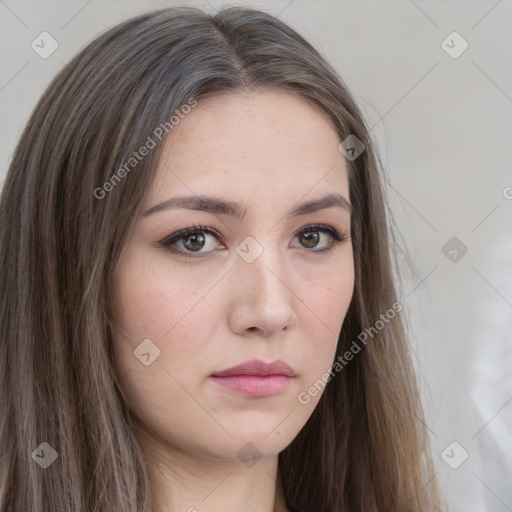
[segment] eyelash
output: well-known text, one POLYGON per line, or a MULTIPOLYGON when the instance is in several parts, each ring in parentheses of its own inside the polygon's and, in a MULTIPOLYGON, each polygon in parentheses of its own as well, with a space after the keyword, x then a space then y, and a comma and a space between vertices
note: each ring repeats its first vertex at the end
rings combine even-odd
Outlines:
MULTIPOLYGON (((160 247, 164 248, 167 252, 187 258, 201 258, 209 255, 212 251, 204 253, 193 253, 171 248, 175 244, 188 236, 200 233, 207 233, 213 235, 216 239, 220 241, 222 237, 216 230, 205 226, 197 226, 193 226, 178 231, 166 237, 158 243, 160 247)), ((348 239, 348 234, 340 232, 330 226, 318 224, 314 224, 305 227, 298 231, 296 236, 305 233, 317 231, 329 234, 332 240, 331 245, 319 250, 308 250, 304 247, 306 254, 326 254, 339 244, 348 239)))

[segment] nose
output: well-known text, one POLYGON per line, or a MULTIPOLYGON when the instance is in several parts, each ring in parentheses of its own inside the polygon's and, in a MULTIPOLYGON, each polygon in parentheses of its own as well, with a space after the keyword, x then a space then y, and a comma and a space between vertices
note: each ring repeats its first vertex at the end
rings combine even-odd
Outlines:
POLYGON ((243 258, 236 255, 229 286, 231 291, 231 305, 228 322, 232 331, 243 336, 254 333, 266 338, 275 336, 294 327, 297 321, 295 306, 301 301, 294 292, 290 276, 283 261, 284 256, 279 254, 277 249, 273 250, 265 248, 261 254, 253 261, 249 263, 243 258))

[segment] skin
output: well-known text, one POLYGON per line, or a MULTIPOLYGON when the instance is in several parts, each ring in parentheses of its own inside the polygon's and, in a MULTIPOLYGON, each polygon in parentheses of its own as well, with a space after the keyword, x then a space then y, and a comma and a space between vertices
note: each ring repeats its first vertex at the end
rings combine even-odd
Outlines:
POLYGON ((246 212, 244 219, 187 209, 168 209, 140 218, 125 248, 114 280, 115 364, 124 394, 137 426, 136 432, 148 464, 159 506, 165 512, 223 512, 230 511, 267 512, 285 510, 277 467, 278 455, 302 429, 320 399, 320 392, 304 405, 297 398, 325 373, 333 363, 338 336, 353 294, 354 269, 349 210, 332 207, 293 218, 286 214, 295 205, 335 191, 349 200, 347 163, 338 149, 340 140, 329 118, 319 108, 296 95, 275 90, 205 97, 173 129, 165 144, 143 211, 174 196, 203 194, 241 203, 246 212), (267 361, 285 360, 297 373, 284 390, 272 396, 254 398, 223 388, 211 380, 211 374, 252 359, 267 361), (222 236, 218 239, 203 231, 204 245, 185 236, 174 248, 194 254, 194 249, 207 256, 187 258, 163 249, 159 241, 191 225, 214 227, 222 236), (327 225, 349 237, 324 254, 313 251, 331 245, 331 235, 312 229, 320 238, 313 247, 297 232, 313 224, 327 225), (133 352, 147 338, 160 350, 160 355, 146 367, 133 352), (235 249, 250 235, 264 251, 249 264, 235 249), (237 454, 243 447, 254 452, 253 464, 243 463, 237 454))

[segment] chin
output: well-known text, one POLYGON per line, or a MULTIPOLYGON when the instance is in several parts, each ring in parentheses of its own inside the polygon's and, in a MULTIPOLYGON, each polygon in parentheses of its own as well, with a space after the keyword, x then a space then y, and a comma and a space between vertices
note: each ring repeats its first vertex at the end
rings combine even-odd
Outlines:
POLYGON ((247 457, 259 458, 276 456, 290 444, 299 432, 300 428, 292 430, 288 429, 276 428, 279 422, 275 422, 271 428, 266 427, 262 428, 254 425, 247 426, 246 430, 240 430, 234 438, 226 438, 215 444, 216 448, 220 447, 224 454, 229 453, 230 455, 226 458, 242 458, 247 457))

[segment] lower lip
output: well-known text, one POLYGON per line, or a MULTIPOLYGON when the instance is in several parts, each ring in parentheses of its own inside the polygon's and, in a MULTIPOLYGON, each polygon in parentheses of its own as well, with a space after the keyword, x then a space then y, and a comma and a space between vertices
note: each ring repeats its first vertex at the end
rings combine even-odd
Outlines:
POLYGON ((213 375, 212 380, 221 386, 230 390, 253 397, 262 397, 274 395, 284 390, 288 385, 292 379, 292 377, 281 375, 260 376, 252 375, 233 375, 235 376, 218 377, 213 375))

